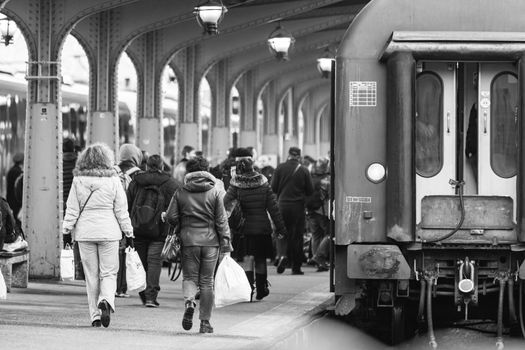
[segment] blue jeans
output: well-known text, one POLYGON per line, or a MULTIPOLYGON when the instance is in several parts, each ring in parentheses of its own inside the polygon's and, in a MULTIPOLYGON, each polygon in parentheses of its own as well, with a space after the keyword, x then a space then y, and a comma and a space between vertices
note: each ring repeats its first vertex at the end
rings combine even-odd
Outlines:
POLYGON ((162 266, 161 252, 165 242, 153 241, 142 241, 136 240, 134 243, 135 248, 140 258, 146 272, 146 278, 147 286, 145 290, 143 291, 146 301, 155 301, 160 290, 160 277, 162 266))
POLYGON ((182 250, 183 294, 185 302, 188 300, 194 302, 195 296, 198 290, 200 290, 200 311, 199 320, 210 320, 212 308, 214 303, 214 274, 217 261, 219 254, 219 247, 189 246, 183 247, 182 250))

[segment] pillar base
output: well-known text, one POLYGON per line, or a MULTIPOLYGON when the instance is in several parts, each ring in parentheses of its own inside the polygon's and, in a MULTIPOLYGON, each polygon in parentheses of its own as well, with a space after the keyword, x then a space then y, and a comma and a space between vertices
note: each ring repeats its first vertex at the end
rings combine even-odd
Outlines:
POLYGON ((163 156, 163 141, 162 124, 159 118, 138 118, 137 146, 142 150, 146 151, 150 155, 157 154, 163 156))
POLYGON ((211 164, 218 164, 227 158, 227 154, 230 143, 230 128, 226 127, 213 127, 212 130, 211 148, 207 156, 211 159, 211 164))

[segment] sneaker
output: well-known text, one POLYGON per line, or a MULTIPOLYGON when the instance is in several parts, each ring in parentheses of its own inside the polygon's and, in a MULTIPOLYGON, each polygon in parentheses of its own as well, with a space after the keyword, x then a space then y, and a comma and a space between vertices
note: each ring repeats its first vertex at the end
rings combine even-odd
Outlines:
POLYGON ((285 271, 287 263, 287 258, 286 256, 283 256, 279 257, 277 265, 277 272, 278 274, 282 274, 285 271))
POLYGON ((201 320, 201 322, 199 332, 202 333, 213 333, 213 328, 209 322, 208 320, 201 320))
POLYGON ((324 272, 329 270, 329 268, 324 264, 319 264, 317 269, 316 272, 324 272))
POLYGON ((101 311, 101 324, 106 328, 109 326, 110 322, 110 315, 111 309, 107 301, 102 299, 98 305, 98 307, 101 311))
POLYGON ((144 303, 145 307, 153 308, 157 308, 161 305, 158 302, 154 301, 152 301, 148 300, 144 303))
POLYGON ((185 311, 183 316, 182 325, 182 326, 184 330, 189 330, 192 328, 193 322, 193 320, 192 322, 195 307, 195 303, 190 300, 187 300, 185 304, 185 311))
POLYGON ((295 275, 304 275, 304 272, 301 270, 292 270, 292 273, 290 274, 295 275))
POLYGON ((96 327, 97 328, 101 327, 101 320, 97 319, 92 322, 92 327, 96 327))
POLYGON ((115 293, 115 296, 119 298, 129 298, 130 296, 129 294, 122 292, 119 292, 115 293))

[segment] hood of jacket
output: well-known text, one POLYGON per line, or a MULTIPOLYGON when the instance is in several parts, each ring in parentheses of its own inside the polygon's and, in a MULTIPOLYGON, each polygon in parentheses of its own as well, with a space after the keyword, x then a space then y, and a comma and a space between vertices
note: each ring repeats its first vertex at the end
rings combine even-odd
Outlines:
POLYGON ((142 160, 142 153, 140 149, 136 146, 132 144, 124 144, 120 147, 119 154, 119 158, 120 162, 131 161, 135 166, 139 166, 141 164, 142 160))
POLYGON ((241 189, 256 188, 261 186, 268 182, 267 178, 263 175, 254 171, 244 174, 237 174, 231 179, 230 184, 241 189))
POLYGON ((190 192, 206 192, 214 187, 217 180, 213 175, 208 172, 204 171, 199 171, 195 172, 187 173, 184 179, 184 184, 183 188, 190 192))
POLYGON ((142 186, 150 185, 154 185, 159 186, 171 179, 171 176, 163 172, 155 171, 148 171, 144 172, 139 172, 132 178, 138 184, 142 186))

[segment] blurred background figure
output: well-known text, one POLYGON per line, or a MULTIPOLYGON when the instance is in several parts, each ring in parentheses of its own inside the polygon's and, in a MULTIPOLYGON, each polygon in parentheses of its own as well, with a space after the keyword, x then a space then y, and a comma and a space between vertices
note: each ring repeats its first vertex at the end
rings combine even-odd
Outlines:
POLYGON ((177 164, 173 170, 173 177, 181 184, 185 183, 184 182, 184 177, 186 173, 186 164, 188 160, 194 158, 196 154, 195 153, 195 148, 189 145, 185 145, 181 153, 182 155, 182 159, 177 164))
MULTIPOLYGON (((22 196, 17 196, 15 189, 15 183, 18 179, 19 182, 23 181, 23 175, 24 153, 16 153, 13 157, 14 164, 9 170, 6 177, 6 199, 13 212, 13 216, 15 217, 16 223, 18 227, 22 227, 19 218, 18 220, 18 215, 21 209, 22 205, 22 196)), ((20 191, 23 186, 19 186, 20 191)))

